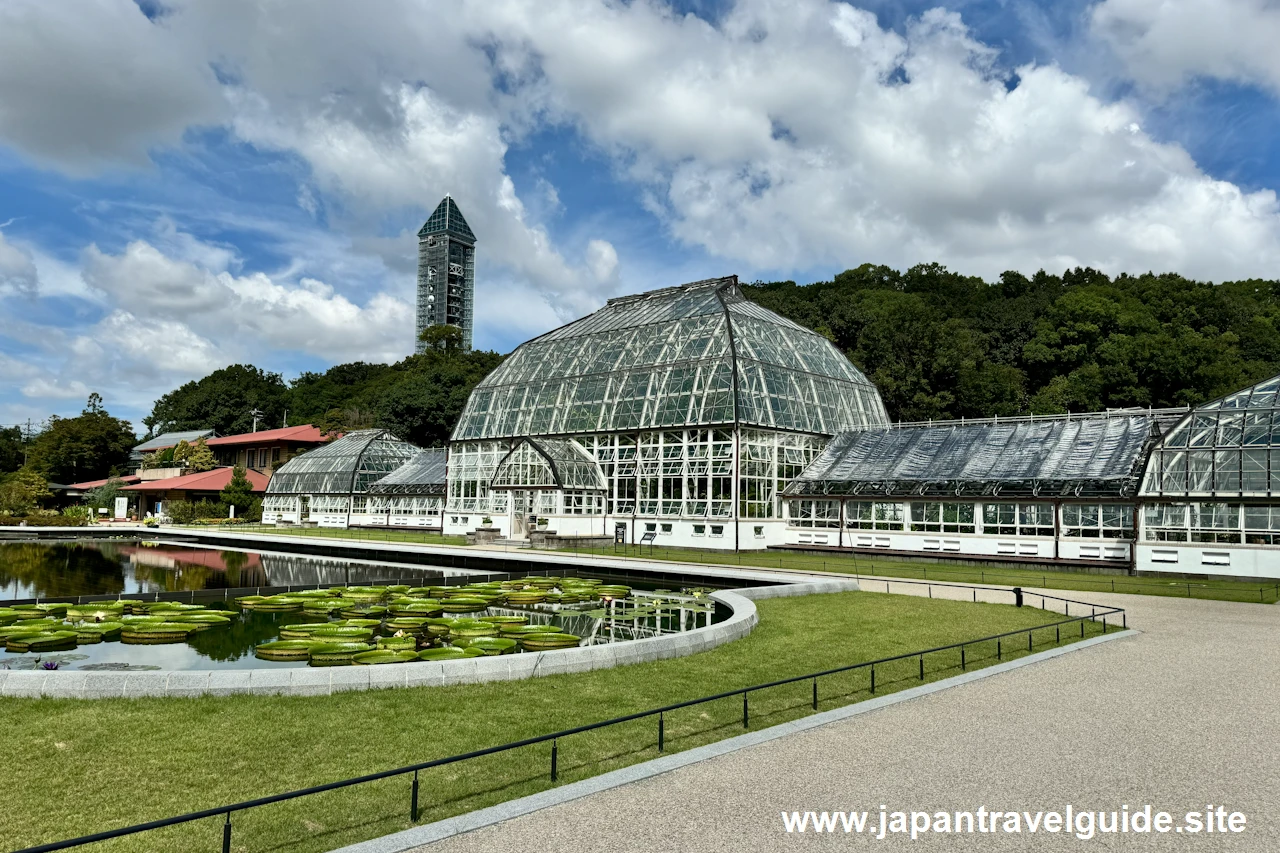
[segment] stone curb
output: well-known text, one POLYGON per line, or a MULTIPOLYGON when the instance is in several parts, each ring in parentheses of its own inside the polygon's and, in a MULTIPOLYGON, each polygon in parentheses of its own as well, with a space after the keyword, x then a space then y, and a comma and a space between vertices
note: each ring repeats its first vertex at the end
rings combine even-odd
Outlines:
POLYGON ((1135 636, 1141 632, 1129 629, 1037 653, 956 676, 829 711, 645 762, 480 810, 341 848, 330 853, 405 853, 429 844, 607 790, 653 777, 756 745, 844 720, 1047 660, 1107 642, 1135 636))
POLYGON ((710 597, 730 607, 733 612, 728 620, 692 631, 618 643, 552 651, 435 662, 416 662, 383 667, 358 667, 169 671, 130 672, 58 671, 0 671, 0 697, 99 698, 182 697, 246 694, 301 696, 328 695, 343 691, 406 687, 423 687, 511 680, 584 671, 683 656, 705 651, 749 635, 759 620, 753 599, 858 590, 856 581, 823 581, 814 583, 713 592, 710 597))

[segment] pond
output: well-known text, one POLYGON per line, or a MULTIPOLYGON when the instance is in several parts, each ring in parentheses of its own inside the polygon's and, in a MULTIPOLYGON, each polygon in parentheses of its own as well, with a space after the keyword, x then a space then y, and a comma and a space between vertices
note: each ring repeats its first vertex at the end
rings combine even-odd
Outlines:
POLYGON ((706 589, 661 590, 633 588, 590 577, 509 577, 420 566, 124 541, 56 543, 0 542, 0 580, 9 600, 26 598, 29 602, 0 607, 0 668, 79 670, 173 670, 373 664, 546 650, 635 639, 702 628, 729 615, 706 597, 706 589), (119 600, 84 604, 31 604, 29 599, 110 594, 119 600), (253 587, 291 585, 295 591, 273 595, 255 595, 253 587), (189 591, 206 593, 157 602, 154 594, 189 591))

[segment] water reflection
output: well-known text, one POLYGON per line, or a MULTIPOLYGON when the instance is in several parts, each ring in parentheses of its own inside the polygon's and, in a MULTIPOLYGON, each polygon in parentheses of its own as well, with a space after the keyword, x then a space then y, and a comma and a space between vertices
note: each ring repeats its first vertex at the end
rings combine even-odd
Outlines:
POLYGON ((0 542, 0 600, 151 593, 270 586, 322 584, 367 584, 403 578, 416 578, 424 581, 459 572, 300 555, 190 547, 169 543, 121 540, 113 541, 31 542, 0 542))

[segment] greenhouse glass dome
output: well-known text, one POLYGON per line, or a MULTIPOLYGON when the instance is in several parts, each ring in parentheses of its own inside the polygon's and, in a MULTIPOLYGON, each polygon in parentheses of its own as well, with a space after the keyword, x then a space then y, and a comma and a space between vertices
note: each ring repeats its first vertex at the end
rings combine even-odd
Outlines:
POLYGON ((650 532, 672 544, 764 547, 779 513, 778 493, 837 432, 887 423, 884 406, 874 386, 829 340, 747 300, 734 275, 614 299, 594 313, 521 345, 473 391, 451 438, 445 532, 469 532, 485 517, 516 539, 526 535, 529 516, 544 520, 563 535, 624 535, 635 542, 650 532))

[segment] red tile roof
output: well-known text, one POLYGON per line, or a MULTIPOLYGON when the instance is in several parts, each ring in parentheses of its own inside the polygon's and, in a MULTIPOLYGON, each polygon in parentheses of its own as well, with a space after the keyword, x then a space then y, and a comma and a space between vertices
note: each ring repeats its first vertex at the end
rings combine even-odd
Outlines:
POLYGON ((287 441, 320 444, 326 442, 328 438, 316 427, 310 424, 298 426, 234 435, 206 439, 206 444, 211 447, 235 445, 257 444, 276 441, 287 441))
MULTIPOLYGON (((220 467, 210 471, 157 480, 147 481, 124 487, 123 490, 138 491, 154 491, 165 492, 173 490, 198 491, 208 492, 213 491, 221 491, 231 480, 234 468, 230 467, 220 467)), ((245 472, 254 492, 265 492, 269 477, 250 469, 245 472)))
POLYGON ((98 488, 106 484, 111 479, 117 479, 125 483, 136 483, 140 481, 140 476, 130 474, 114 478, 103 479, 70 484, 63 488, 70 490, 88 490, 98 488))

